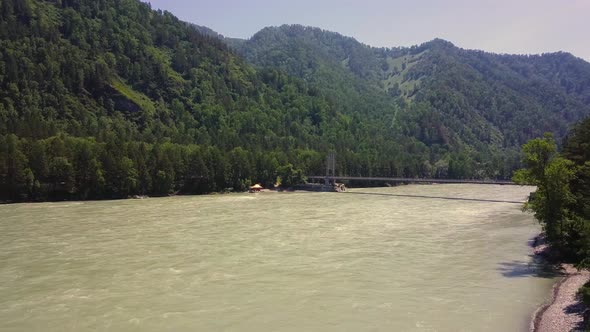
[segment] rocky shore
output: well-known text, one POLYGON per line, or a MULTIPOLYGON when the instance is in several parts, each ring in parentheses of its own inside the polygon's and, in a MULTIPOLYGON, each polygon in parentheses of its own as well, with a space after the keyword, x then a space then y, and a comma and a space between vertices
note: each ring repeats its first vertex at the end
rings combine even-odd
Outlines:
MULTIPOLYGON (((584 315, 586 308, 577 297, 577 292, 584 284, 590 280, 590 271, 585 270, 579 271, 570 264, 559 264, 558 267, 563 274, 563 278, 554 285, 551 300, 546 304, 539 308, 533 317, 530 330, 533 332, 541 332, 582 331, 583 327, 584 315)), ((541 234, 534 241, 533 245, 534 255, 542 257, 551 260, 553 256, 552 252, 545 242, 541 234)))

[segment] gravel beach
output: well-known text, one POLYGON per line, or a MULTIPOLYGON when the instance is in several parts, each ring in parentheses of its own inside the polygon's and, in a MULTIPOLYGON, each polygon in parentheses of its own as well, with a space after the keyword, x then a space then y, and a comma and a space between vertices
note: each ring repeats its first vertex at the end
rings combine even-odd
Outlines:
MULTIPOLYGON (((541 307, 535 314, 531 323, 531 332, 542 332, 581 331, 581 325, 583 321, 583 314, 586 308, 577 298, 576 295, 580 287, 590 280, 590 271, 585 270, 579 271, 570 264, 562 264, 561 269, 564 275, 563 279, 554 285, 551 302, 541 307)), ((548 248, 543 242, 535 240, 534 254, 544 256, 547 252, 548 248)))

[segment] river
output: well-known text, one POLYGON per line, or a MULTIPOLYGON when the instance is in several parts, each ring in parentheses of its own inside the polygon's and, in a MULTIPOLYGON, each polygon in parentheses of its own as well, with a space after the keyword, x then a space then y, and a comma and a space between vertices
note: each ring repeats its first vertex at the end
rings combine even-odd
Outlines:
POLYGON ((513 202, 526 200, 530 186, 454 185, 414 185, 391 188, 355 189, 345 193, 272 193, 195 196, 112 201, 0 205, 0 331, 219 331, 527 331, 531 314, 548 297, 555 279, 531 260, 528 241, 541 230, 532 216, 521 211, 521 205, 513 202))

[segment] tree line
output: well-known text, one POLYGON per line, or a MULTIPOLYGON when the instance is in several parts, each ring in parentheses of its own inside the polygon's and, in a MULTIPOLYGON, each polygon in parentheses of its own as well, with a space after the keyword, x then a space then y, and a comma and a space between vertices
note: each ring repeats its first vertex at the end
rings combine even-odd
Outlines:
MULTIPOLYGON (((535 185, 537 189, 530 197, 524 209, 534 213, 535 217, 541 224, 546 238, 551 248, 551 258, 559 262, 573 263, 579 269, 590 269, 590 117, 572 128, 565 140, 560 154, 552 135, 547 134, 542 138, 533 139, 523 146, 524 158, 523 162, 526 168, 520 170, 515 173, 513 180, 519 183, 535 185)), ((586 306, 590 308, 590 281, 579 289, 578 296, 586 306)), ((590 326, 588 315, 584 313, 584 329, 588 330, 590 326)))
POLYGON ((281 151, 269 152, 259 151, 252 153, 238 147, 226 152, 214 146, 184 145, 171 143, 153 144, 142 142, 98 142, 94 139, 60 135, 40 140, 20 139, 13 134, 0 137, 0 200, 11 201, 34 201, 78 199, 125 198, 134 195, 145 195, 160 196, 172 194, 198 194, 227 191, 243 191, 256 181, 268 187, 278 184, 288 187, 304 181, 304 173, 289 162, 290 158, 307 161, 309 168, 320 167, 323 157, 316 152, 308 150, 295 151, 295 156, 281 151))
POLYGON ((524 158, 523 163, 527 167, 516 172, 513 179, 517 183, 534 185, 538 188, 531 196, 525 208, 533 212, 536 218, 542 225, 548 241, 562 260, 573 263, 586 268, 590 266, 590 117, 575 126, 565 139, 562 151, 558 152, 557 146, 551 134, 547 134, 542 138, 533 139, 523 146, 524 158))

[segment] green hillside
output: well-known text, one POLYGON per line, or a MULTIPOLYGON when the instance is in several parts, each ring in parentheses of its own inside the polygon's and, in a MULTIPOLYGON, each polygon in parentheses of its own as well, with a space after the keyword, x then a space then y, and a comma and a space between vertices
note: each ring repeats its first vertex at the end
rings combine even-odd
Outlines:
POLYGON ((346 112, 350 104, 354 110, 366 113, 376 109, 379 113, 390 112, 386 104, 402 105, 402 120, 410 129, 408 135, 419 139, 428 146, 441 141, 456 146, 468 146, 479 152, 491 145, 503 149, 519 146, 531 138, 540 136, 548 130, 562 138, 571 124, 590 114, 590 64, 569 54, 557 53, 538 56, 499 55, 477 51, 463 50, 443 40, 436 40, 409 48, 373 48, 336 33, 297 25, 285 25, 280 27, 266 28, 237 46, 238 51, 250 62, 258 67, 283 69, 290 74, 304 79, 319 89, 339 93, 336 99, 341 101, 340 109, 346 112), (421 133, 408 123, 428 121, 428 126, 439 129, 429 133, 421 133), (369 100, 363 98, 368 93, 373 94, 369 100), (419 104, 424 111, 414 110, 419 104), (361 106, 354 103, 362 99, 361 106))
POLYGON ((248 41, 224 38, 210 29, 182 22, 168 12, 156 11, 138 0, 1 0, 0 5, 0 201, 117 198, 133 195, 165 195, 173 193, 205 193, 229 189, 242 190, 255 181, 271 186, 280 177, 285 185, 299 181, 302 174, 322 174, 326 152, 336 150, 339 174, 423 177, 508 178, 519 163, 518 144, 548 129, 562 135, 570 124, 589 113, 589 64, 566 53, 532 57, 504 56, 462 50, 438 40, 417 47, 388 49, 371 48, 339 34, 295 25, 264 29, 248 41))
POLYGON ((152 10, 148 5, 135 0, 72 1, 4 0, 0 5, 0 199, 9 201, 59 199, 114 198, 137 194, 202 193, 227 189, 242 190, 255 180, 270 186, 280 175, 285 185, 296 180, 303 173, 321 173, 326 151, 337 150, 341 171, 359 174, 399 174, 422 177, 429 172, 429 148, 413 138, 391 131, 391 115, 386 123, 380 113, 367 118, 340 110, 333 96, 279 70, 254 68, 232 52, 214 35, 201 33, 203 29, 180 21, 169 13, 152 10))

